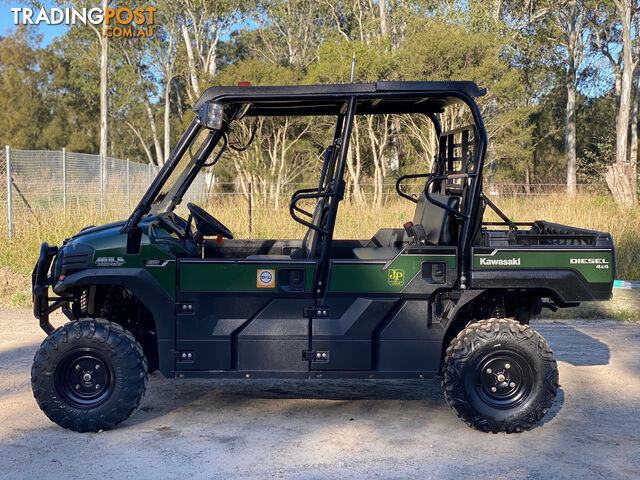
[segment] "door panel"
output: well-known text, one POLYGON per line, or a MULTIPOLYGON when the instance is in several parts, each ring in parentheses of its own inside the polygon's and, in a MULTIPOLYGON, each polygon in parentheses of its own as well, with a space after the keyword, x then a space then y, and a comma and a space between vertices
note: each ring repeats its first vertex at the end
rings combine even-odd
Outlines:
POLYGON ((312 350, 327 353, 327 360, 311 361, 311 368, 316 370, 428 371, 439 359, 442 330, 431 323, 430 298, 436 291, 451 288, 457 279, 456 258, 455 248, 435 247, 419 247, 419 254, 411 250, 397 258, 385 269, 386 260, 332 260, 330 263, 327 294, 318 303, 320 311, 327 311, 327 317, 312 319, 312 350))
POLYGON ((302 317, 304 308, 313 306, 312 290, 315 262, 283 260, 278 261, 218 260, 183 259, 178 262, 177 370, 271 370, 292 371, 308 370, 308 362, 302 362, 302 351, 309 348, 309 320, 302 317))
POLYGON ((278 298, 273 300, 252 319, 237 335, 238 370, 297 371, 308 371, 308 361, 303 360, 302 352, 308 349, 309 339, 309 319, 302 317, 303 309, 308 306, 308 301, 301 299, 286 299, 278 298))
POLYGON ((311 368, 325 370, 373 370, 372 344, 371 340, 376 328, 388 314, 399 300, 391 298, 383 298, 373 299, 360 297, 355 299, 348 297, 327 299, 331 306, 327 309, 328 317, 312 319, 312 350, 330 352, 326 359, 322 358, 317 361, 312 361, 311 368))

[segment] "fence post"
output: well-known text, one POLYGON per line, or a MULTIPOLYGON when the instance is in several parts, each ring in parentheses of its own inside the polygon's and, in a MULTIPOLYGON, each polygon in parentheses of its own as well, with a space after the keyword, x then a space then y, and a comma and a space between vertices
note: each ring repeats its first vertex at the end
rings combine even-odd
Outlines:
POLYGON ((249 233, 253 232, 252 231, 252 184, 249 180, 248 185, 248 225, 249 233))
POLYGON ((128 158, 126 160, 126 181, 127 203, 127 213, 130 213, 130 162, 128 158))
POLYGON ((102 155, 99 155, 100 166, 99 170, 100 176, 100 210, 101 216, 103 213, 103 209, 104 177, 104 159, 102 155))
POLYGON ((63 210, 66 214, 66 202, 67 204, 66 197, 66 149, 64 146, 62 149, 62 180, 63 202, 63 210))
POLYGON ((6 146, 6 171, 7 193, 7 209, 8 231, 8 237, 10 241, 12 238, 12 192, 11 169, 11 150, 9 145, 6 146))

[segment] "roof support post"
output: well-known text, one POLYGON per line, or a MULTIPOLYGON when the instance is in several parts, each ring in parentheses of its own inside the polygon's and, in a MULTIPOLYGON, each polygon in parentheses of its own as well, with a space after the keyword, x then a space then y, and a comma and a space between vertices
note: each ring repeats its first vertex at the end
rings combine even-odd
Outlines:
POLYGON ((333 144, 339 144, 339 149, 333 184, 330 199, 329 209, 327 213, 327 225, 326 229, 327 233, 323 238, 321 252, 316 270, 315 283, 314 281, 316 297, 321 297, 326 290, 327 286, 323 281, 326 275, 329 259, 329 247, 332 241, 339 202, 343 199, 345 187, 345 183, 343 178, 344 174, 349 144, 355 114, 356 104, 356 97, 352 96, 348 100, 342 128, 342 133, 333 144))

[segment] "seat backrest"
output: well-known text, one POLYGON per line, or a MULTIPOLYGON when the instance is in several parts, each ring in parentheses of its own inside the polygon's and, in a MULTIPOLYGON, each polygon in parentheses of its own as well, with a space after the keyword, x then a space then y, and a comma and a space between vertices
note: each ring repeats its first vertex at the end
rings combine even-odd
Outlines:
MULTIPOLYGON (((431 202, 430 202, 422 192, 418 198, 414 215, 413 225, 422 225, 426 234, 426 239, 430 244, 439 245, 450 245, 456 241, 454 229, 455 223, 450 212, 431 202)), ((460 201, 459 197, 443 195, 436 193, 429 193, 432 198, 452 208, 457 209, 460 201)))

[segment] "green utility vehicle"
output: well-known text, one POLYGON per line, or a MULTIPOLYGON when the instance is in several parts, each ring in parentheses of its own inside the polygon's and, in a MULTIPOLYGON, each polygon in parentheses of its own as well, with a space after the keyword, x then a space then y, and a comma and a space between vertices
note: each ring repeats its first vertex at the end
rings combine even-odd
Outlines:
POLYGON ((550 410, 558 388, 558 370, 552 353, 544 339, 527 325, 544 308, 573 307, 583 301, 606 300, 611 296, 615 267, 614 245, 609 234, 539 221, 517 224, 504 215, 484 193, 481 183, 488 137, 475 98, 485 93, 472 82, 380 82, 361 84, 260 87, 252 86, 210 87, 193 107, 197 114, 146 193, 126 221, 84 229, 58 247, 43 244, 33 275, 34 312, 47 336, 35 356, 32 371, 33 395, 51 421, 78 432, 113 428, 132 414, 145 392, 148 372, 159 370, 165 377, 344 379, 426 378, 441 374, 446 401, 465 422, 483 431, 517 432, 531 428, 550 410), (307 228, 303 239, 235 240, 231 230, 199 206, 189 203, 182 217, 175 212, 200 169, 215 164, 228 148, 242 148, 228 139, 238 122, 264 116, 329 116, 336 120, 332 143, 326 148, 317 186, 293 192, 289 208, 292 219, 307 228), (357 115, 424 115, 433 126, 438 147, 431 171, 397 178, 397 194, 415 205, 415 215, 403 225, 391 225, 364 239, 334 239, 334 228, 345 189, 345 172, 350 137, 357 115), (455 108, 469 125, 443 132, 440 121, 446 108, 455 108), (70 321, 57 329, 50 324, 49 315, 60 307, 70 321), (501 222, 482 222, 485 208, 493 210, 501 222), (411 194, 408 184, 419 184, 411 194))

